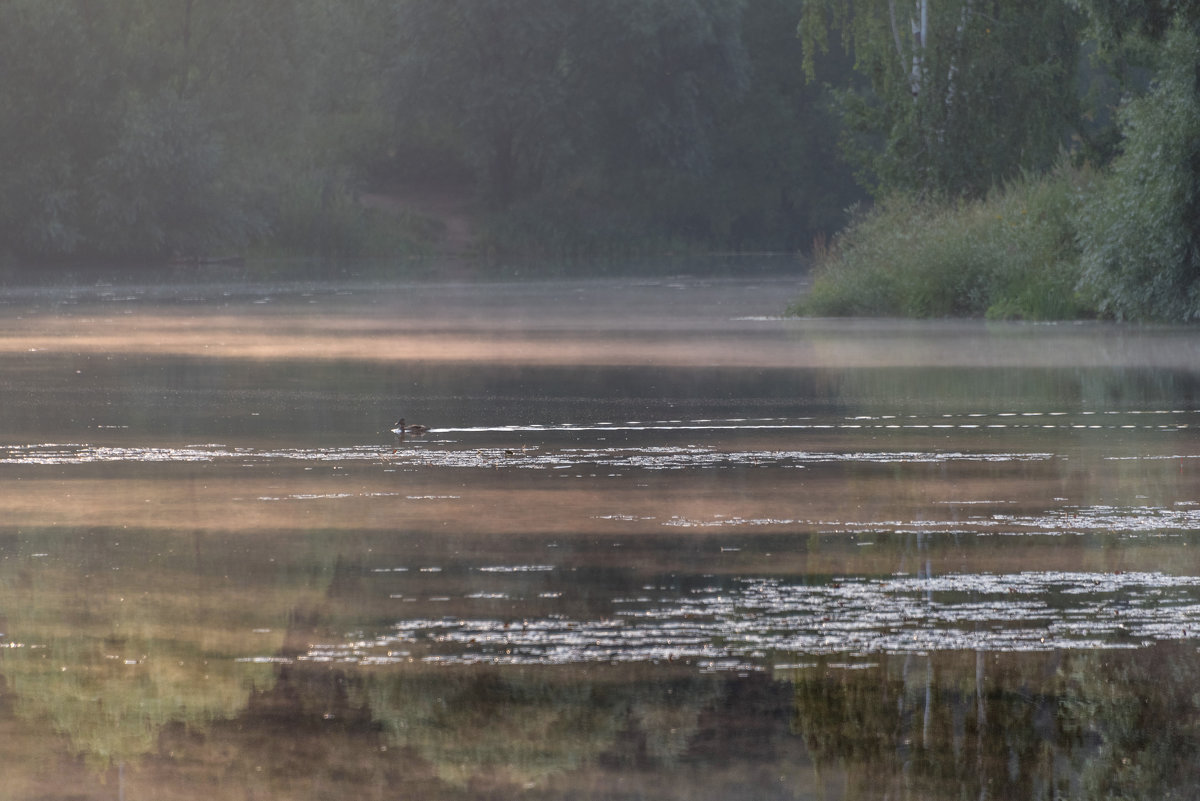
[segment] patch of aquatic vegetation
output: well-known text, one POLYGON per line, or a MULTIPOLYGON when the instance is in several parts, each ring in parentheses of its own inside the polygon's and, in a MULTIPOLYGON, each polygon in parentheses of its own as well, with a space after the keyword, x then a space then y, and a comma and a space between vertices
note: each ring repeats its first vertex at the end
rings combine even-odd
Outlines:
MULTIPOLYGON (((243 461, 248 463, 278 461, 321 462, 386 462, 408 466, 559 468, 588 465, 656 469, 761 465, 800 466, 811 463, 854 461, 874 463, 972 461, 1022 461, 1054 458, 1050 453, 947 451, 816 451, 789 449, 750 450, 724 449, 704 443, 705 438, 776 432, 780 435, 815 433, 975 431, 1024 430, 1138 430, 1177 431, 1189 429, 1197 410, 1149 409, 1112 411, 974 412, 933 415, 883 414, 828 418, 741 418, 538 424, 435 428, 425 437, 392 443, 310 448, 253 448, 211 443, 170 447, 150 445, 115 446, 86 443, 0 444, 0 464, 45 465, 243 461), (695 442, 677 445, 555 447, 554 440, 560 437, 594 436, 599 443, 619 432, 693 435, 695 442), (513 435, 519 444, 508 447, 476 447, 471 443, 498 435, 513 435)), ((1190 459, 1195 455, 1105 457, 1119 459, 1190 459)), ((100 424, 96 428, 128 430, 128 426, 100 424)))
POLYGON ((1200 410, 1182 409, 1122 409, 1124 410, 958 412, 933 415, 890 413, 866 414, 835 418, 783 417, 754 418, 634 420, 619 422, 537 424, 438 428, 434 431, 443 434, 568 432, 575 433, 603 432, 742 431, 813 431, 871 429, 885 430, 906 429, 1145 429, 1175 430, 1189 428, 1191 420, 1200 410))
POLYGON ((719 516, 707 520, 688 518, 676 515, 662 522, 662 526, 685 528, 727 528, 805 524, 809 521, 787 518, 746 518, 738 516, 719 516))
POLYGON ((1105 532, 1166 535, 1171 532, 1200 531, 1200 507, 1187 503, 1178 503, 1171 507, 1098 505, 1082 507, 1070 507, 1033 516, 995 514, 988 523, 1013 529, 1012 533, 1022 533, 1026 530, 1055 533, 1105 532))
POLYGON ((651 470, 759 466, 797 467, 834 462, 852 462, 886 464, 912 463, 1045 461, 1055 457, 1050 453, 972 452, 960 451, 864 451, 846 452, 795 450, 725 450, 704 445, 625 447, 579 447, 557 448, 537 445, 514 448, 470 448, 455 442, 399 448, 366 445, 341 448, 258 449, 217 445, 197 445, 173 448, 159 447, 113 447, 84 444, 53 444, 0 446, 0 464, 60 466, 105 463, 223 462, 240 463, 303 462, 326 463, 356 462, 414 467, 493 468, 505 466, 523 469, 567 469, 577 467, 631 468, 651 470))
POLYGON ((504 574, 515 573, 548 572, 554 571, 556 568, 551 565, 514 565, 510 566, 487 566, 478 568, 479 572, 490 573, 500 573, 504 574))
POLYGON ((101 463, 144 463, 295 460, 306 461, 377 461, 386 451, 376 446, 365 446, 346 448, 288 449, 269 450, 228 446, 217 444, 203 444, 173 447, 131 446, 125 447, 101 446, 83 443, 55 444, 40 444, 0 446, 0 464, 39 465, 77 465, 101 463))
MULTIPOLYGON (((259 496, 256 500, 263 501, 319 500, 354 498, 361 497, 399 497, 403 493, 395 492, 339 492, 335 493, 296 493, 279 496, 259 496)), ((418 499, 418 496, 404 496, 408 499, 413 500, 418 499)))
MULTIPOLYGON (((1148 505, 1122 506, 1109 505, 1073 506, 1050 510, 1040 514, 1008 514, 1003 512, 969 515, 950 520, 817 520, 797 518, 752 517, 717 515, 707 518, 674 515, 662 521, 660 525, 677 528, 714 529, 742 529, 766 526, 793 526, 816 527, 827 533, 867 534, 874 533, 900 534, 904 533, 996 535, 1018 536, 1039 535, 1061 536, 1065 535, 1102 533, 1142 537, 1175 536, 1188 532, 1200 532, 1200 504, 1179 502, 1170 507, 1148 505)), ((948 505, 970 508, 978 504, 1002 506, 1010 501, 987 501, 983 502, 943 502, 948 505)), ((626 520, 634 518, 611 515, 600 519, 626 520)))
POLYGON ((686 662, 707 670, 765 669, 782 658, 793 663, 798 655, 904 653, 969 650, 1007 652, 1143 647, 1158 641, 1191 639, 1200 634, 1200 577, 1151 572, 1111 573, 1034 571, 1010 574, 953 574, 931 577, 844 578, 820 584, 798 584, 770 578, 749 578, 670 595, 656 587, 643 596, 615 599, 611 616, 582 620, 553 614, 517 620, 449 617, 402 620, 388 633, 313 647, 299 660, 374 665, 418 661, 443 664, 557 665, 591 663, 686 662))

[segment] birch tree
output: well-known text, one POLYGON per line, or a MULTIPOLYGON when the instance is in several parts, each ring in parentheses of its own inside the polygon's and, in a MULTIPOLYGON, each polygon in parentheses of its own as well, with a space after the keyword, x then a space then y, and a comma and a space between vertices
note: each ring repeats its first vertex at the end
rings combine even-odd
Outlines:
POLYGON ((843 147, 848 157, 861 169, 861 177, 876 190, 902 189, 927 194, 974 195, 1023 169, 1045 169, 1054 159, 1079 114, 1074 81, 1078 57, 1080 16, 1064 2, 1037 0, 828 0, 806 4, 797 29, 805 50, 804 68, 810 80, 816 77, 816 56, 828 50, 831 31, 841 32, 840 45, 852 53, 864 85, 837 91, 846 127, 843 147))

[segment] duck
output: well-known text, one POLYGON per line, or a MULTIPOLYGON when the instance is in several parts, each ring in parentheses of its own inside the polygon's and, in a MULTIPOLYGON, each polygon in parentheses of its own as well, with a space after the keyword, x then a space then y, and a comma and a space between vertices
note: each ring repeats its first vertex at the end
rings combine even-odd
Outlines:
POLYGON ((427 426, 416 424, 407 425, 405 420, 402 416, 394 425, 392 431, 403 436, 405 434, 419 435, 427 433, 429 430, 427 426))

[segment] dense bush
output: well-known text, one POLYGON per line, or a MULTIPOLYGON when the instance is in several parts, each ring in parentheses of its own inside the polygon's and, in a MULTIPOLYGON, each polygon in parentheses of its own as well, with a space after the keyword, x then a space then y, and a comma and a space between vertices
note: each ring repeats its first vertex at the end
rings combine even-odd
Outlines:
POLYGON ((1187 26, 1177 25, 1166 35, 1155 86, 1150 93, 1129 103, 1123 114, 1126 130, 1123 152, 1114 162, 1110 174, 1083 205, 1079 219, 1084 285, 1102 312, 1120 319, 1145 319, 1192 320, 1200 318, 1200 80, 1200 36, 1187 26))
POLYGON ((828 250, 817 252, 812 290, 792 310, 803 314, 937 317, 962 316, 1037 319, 1065 319, 1089 312, 1075 288, 1079 277, 1078 254, 1072 212, 1077 195, 1091 180, 1090 174, 1061 166, 1051 175, 1042 179, 1026 176, 978 201, 934 202, 895 195, 851 223, 828 250))

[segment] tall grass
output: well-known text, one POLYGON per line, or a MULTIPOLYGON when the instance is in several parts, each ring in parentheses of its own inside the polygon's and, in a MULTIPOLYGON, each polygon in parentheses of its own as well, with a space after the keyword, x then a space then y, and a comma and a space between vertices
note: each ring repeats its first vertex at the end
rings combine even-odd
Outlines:
POLYGON ((975 201, 933 201, 893 196, 857 218, 826 248, 816 248, 814 286, 790 310, 797 314, 827 316, 987 317, 1044 320, 1089 316, 1093 311, 1076 289, 1080 275, 1080 257, 1072 214, 1078 196, 1092 179, 1090 173, 1063 165, 1047 176, 1025 176, 975 201))

